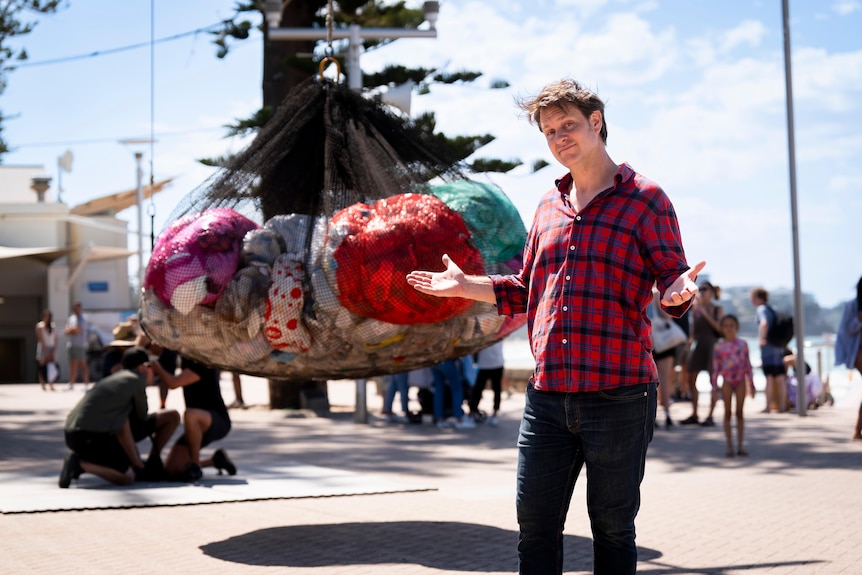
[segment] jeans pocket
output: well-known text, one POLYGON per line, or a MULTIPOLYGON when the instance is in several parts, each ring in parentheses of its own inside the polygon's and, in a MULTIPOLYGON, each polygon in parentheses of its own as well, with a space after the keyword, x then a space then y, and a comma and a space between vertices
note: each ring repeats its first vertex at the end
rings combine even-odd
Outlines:
POLYGON ((638 384, 629 386, 623 386, 607 390, 602 390, 598 392, 599 396, 604 399, 615 401, 634 401, 640 399, 644 399, 648 397, 649 386, 654 384, 638 384))

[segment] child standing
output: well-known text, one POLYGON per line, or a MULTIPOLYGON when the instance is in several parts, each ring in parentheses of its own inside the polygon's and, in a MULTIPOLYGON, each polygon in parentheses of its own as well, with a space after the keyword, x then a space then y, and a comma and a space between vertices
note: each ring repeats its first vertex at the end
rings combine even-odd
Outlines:
POLYGON ((724 403, 724 428, 727 445, 727 457, 749 455, 743 447, 744 429, 743 409, 747 387, 752 385, 753 373, 748 347, 745 341, 736 337, 739 327, 739 321, 734 315, 728 314, 721 318, 720 324, 723 340, 716 344, 713 353, 711 380, 714 389, 720 376, 724 377, 721 389, 724 403), (735 397, 735 407, 737 434, 737 448, 734 453, 731 429, 731 399, 735 397))

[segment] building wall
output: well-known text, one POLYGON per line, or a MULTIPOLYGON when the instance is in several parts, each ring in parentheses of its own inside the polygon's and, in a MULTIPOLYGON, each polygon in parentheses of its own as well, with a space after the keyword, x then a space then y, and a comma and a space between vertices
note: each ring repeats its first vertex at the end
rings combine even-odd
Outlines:
POLYGON ((45 193, 45 203, 39 203, 37 195, 30 187, 33 176, 44 176, 45 172, 41 166, 0 166, 0 246, 19 248, 70 248, 69 254, 49 262, 37 257, 22 257, 0 260, 0 383, 37 381, 35 355, 35 326, 45 308, 52 310, 59 334, 57 359, 60 364, 61 381, 66 381, 69 373, 65 337, 62 332, 73 302, 80 301, 86 313, 98 317, 119 317, 122 313, 137 308, 137 302, 132 300, 127 257, 91 261, 79 266, 87 247, 128 249, 127 222, 109 215, 83 217, 72 215, 68 206, 54 201, 55 193, 50 189, 45 193))

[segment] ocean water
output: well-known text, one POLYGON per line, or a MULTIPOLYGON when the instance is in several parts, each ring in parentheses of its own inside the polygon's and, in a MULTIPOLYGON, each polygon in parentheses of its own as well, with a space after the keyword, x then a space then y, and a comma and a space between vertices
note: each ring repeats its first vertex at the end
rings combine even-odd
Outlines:
MULTIPOLYGON (((820 377, 822 381, 829 383, 830 389, 837 405, 858 405, 860 393, 862 393, 862 376, 855 370, 850 370, 843 366, 834 366, 834 336, 827 336, 807 338, 803 350, 804 359, 820 377)), ((519 337, 520 331, 504 340, 503 346, 505 362, 507 367, 521 369, 534 369, 535 363, 527 338, 519 337)), ((766 380, 760 368, 760 350, 756 338, 743 338, 749 347, 754 374, 754 385, 759 392, 765 388, 766 380)), ((704 371, 699 374, 696 384, 699 391, 710 391, 709 375, 704 371)), ((791 349, 796 350, 795 339, 790 345, 791 349)))

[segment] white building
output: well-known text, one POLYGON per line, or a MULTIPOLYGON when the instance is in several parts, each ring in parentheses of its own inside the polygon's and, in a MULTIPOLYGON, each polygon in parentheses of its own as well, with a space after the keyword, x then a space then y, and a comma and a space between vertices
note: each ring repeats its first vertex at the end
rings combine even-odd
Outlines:
MULTIPOLYGON (((80 301, 85 312, 104 335, 110 336, 110 331, 119 319, 137 309, 138 301, 130 286, 128 257, 135 253, 128 250, 128 223, 115 217, 116 213, 135 204, 136 190, 110 195, 72 208, 58 201, 42 166, 0 166, 0 383, 37 381, 35 355, 36 351, 35 326, 45 308, 51 311, 59 333, 57 360, 60 365, 60 381, 67 381, 69 371, 65 337, 62 330, 74 302, 80 301)), ((157 193, 167 181, 156 185, 157 193)))

